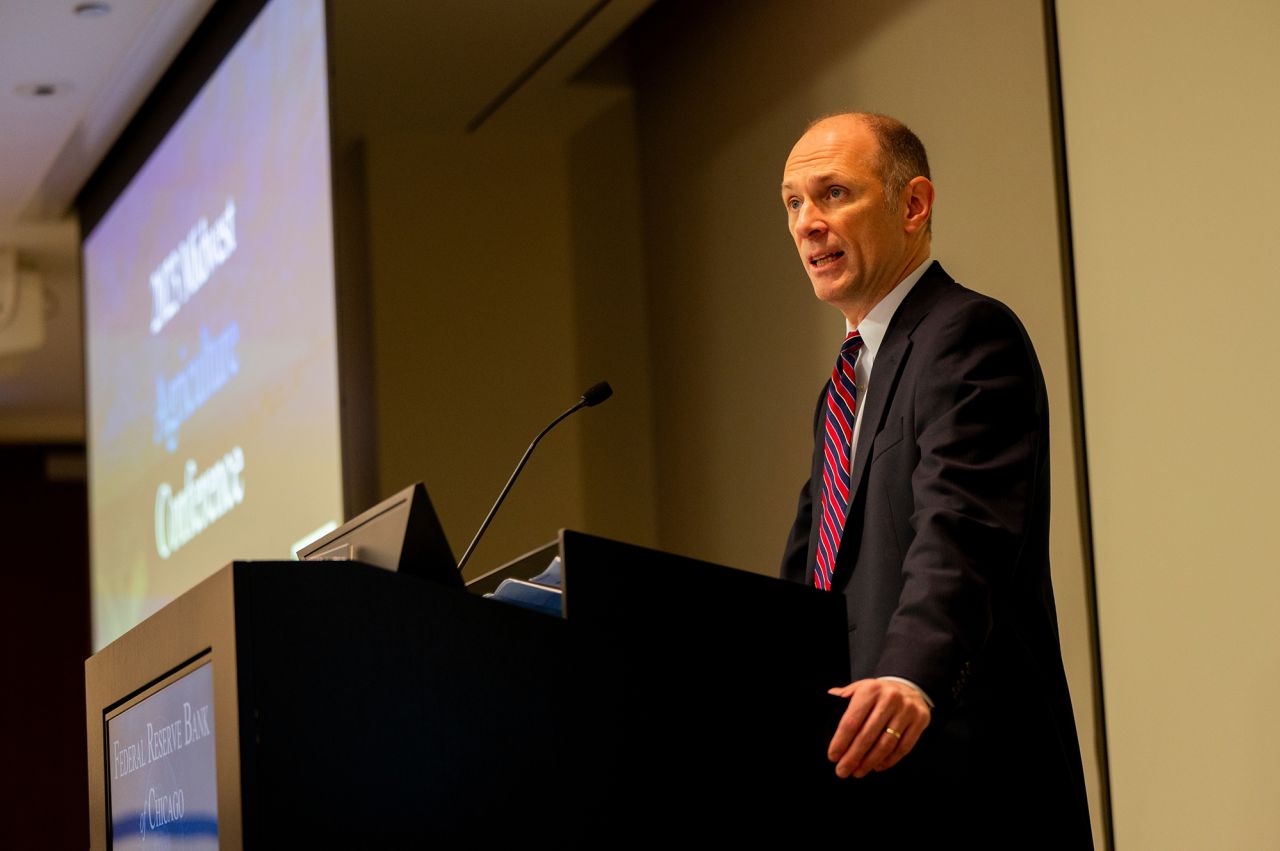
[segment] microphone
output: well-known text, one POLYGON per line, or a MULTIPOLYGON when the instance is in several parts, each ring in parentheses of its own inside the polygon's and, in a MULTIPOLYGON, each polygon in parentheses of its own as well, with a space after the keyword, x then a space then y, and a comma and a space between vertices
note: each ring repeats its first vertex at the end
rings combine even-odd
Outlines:
POLYGON ((598 382, 584 391, 579 401, 558 416, 537 435, 528 447, 469 545, 458 562, 458 571, 462 571, 477 544, 491 522, 539 441, 560 422, 577 411, 585 407, 593 407, 609 399, 614 392, 608 382, 598 382))
POLYGON ((591 386, 583 393, 579 404, 566 413, 565 416, 583 406, 591 407, 599 404, 605 401, 611 397, 614 392, 608 382, 600 382, 591 386))

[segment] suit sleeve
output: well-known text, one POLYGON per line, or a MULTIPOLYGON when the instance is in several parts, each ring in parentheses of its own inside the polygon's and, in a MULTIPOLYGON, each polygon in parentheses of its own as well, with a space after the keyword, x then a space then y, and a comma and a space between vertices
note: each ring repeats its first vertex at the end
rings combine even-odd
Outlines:
POLYGON ((911 477, 913 509, 910 519, 912 538, 903 560, 903 586, 876 669, 876 676, 893 675, 911 680, 937 699, 953 695, 992 632, 993 610, 1012 583, 1041 488, 1040 477, 1047 477, 1047 418, 1043 382, 1028 338, 1012 312, 995 302, 974 299, 950 314, 940 330, 914 339, 921 366, 912 402, 918 459, 911 477))

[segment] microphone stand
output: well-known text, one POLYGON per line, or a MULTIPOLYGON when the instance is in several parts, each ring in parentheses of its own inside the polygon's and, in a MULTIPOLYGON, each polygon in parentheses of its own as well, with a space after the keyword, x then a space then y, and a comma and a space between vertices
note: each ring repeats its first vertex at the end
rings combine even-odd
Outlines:
POLYGON ((528 447, 464 553, 458 562, 458 571, 462 571, 478 542, 487 529, 499 508, 540 440, 559 423, 567 417, 584 407, 593 406, 607 399, 612 392, 607 383, 602 382, 588 389, 579 401, 557 417, 537 435, 528 447))

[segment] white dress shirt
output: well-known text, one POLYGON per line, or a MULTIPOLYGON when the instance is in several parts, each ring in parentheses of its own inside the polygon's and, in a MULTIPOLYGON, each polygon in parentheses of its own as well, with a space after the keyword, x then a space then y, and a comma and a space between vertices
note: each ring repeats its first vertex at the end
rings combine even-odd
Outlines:
MULTIPOLYGON (((864 406, 862 402, 870 385, 873 365, 876 355, 891 321, 902 302, 933 261, 930 255, 868 312, 858 327, 863 342, 855 363, 855 373, 857 392, 857 407, 851 442, 851 453, 855 454, 863 419, 864 406)), ((846 334, 853 329, 846 323, 846 334)), ((852 468, 851 456, 851 477, 857 474, 852 468)))

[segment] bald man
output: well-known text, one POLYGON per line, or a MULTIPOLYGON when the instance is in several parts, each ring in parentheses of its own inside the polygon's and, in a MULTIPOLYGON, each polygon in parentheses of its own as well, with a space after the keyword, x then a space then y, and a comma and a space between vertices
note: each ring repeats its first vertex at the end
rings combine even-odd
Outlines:
POLYGON ((843 313, 847 330, 815 414, 813 460, 781 566, 782 577, 845 595, 849 623, 850 679, 831 690, 847 703, 827 753, 860 827, 921 838, 927 832, 993 847, 1092 847, 1078 741, 1061 657, 1049 566, 1049 440, 1045 385, 1031 342, 1017 317, 1005 305, 956 284, 931 257, 931 217, 935 195, 923 144, 904 124, 884 116, 852 112, 820 119, 796 142, 785 164, 781 192, 791 234, 816 296, 843 313))

